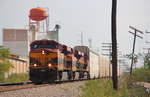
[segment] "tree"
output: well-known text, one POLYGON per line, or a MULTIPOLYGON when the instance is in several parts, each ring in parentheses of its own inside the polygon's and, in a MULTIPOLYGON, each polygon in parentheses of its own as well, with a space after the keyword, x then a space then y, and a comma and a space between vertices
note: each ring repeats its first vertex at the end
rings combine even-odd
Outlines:
POLYGON ((10 55, 10 53, 9 49, 3 48, 5 47, 0 46, 0 79, 1 81, 4 77, 5 72, 8 72, 9 71, 11 67, 12 67, 14 66, 10 63, 9 59, 10 55))
MULTIPOLYGON (((133 64, 135 68, 136 66, 137 61, 138 63, 138 59, 140 55, 141 54, 134 54, 133 57, 133 64)), ((132 53, 130 54, 126 54, 125 57, 131 60, 132 60, 132 53)), ((131 72, 131 71, 130 70, 130 72, 131 72)))
MULTIPOLYGON (((138 56, 139 55, 135 54, 133 56, 133 62, 135 65, 138 61, 138 56)), ((132 54, 126 54, 125 57, 131 60, 132 58, 132 54)))
POLYGON ((150 54, 146 54, 144 57, 144 67, 150 69, 150 54))

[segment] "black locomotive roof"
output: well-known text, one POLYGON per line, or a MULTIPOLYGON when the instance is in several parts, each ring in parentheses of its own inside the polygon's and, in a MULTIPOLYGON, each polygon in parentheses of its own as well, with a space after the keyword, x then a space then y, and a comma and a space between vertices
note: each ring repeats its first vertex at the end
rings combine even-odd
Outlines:
POLYGON ((35 40, 37 41, 33 41, 30 45, 30 46, 36 44, 51 44, 62 45, 58 42, 53 40, 35 40))

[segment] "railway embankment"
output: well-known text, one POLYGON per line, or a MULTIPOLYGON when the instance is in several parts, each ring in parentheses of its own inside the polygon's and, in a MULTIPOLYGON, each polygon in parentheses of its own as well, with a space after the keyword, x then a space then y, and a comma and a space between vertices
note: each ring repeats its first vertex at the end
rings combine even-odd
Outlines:
POLYGON ((16 90, 14 91, 0 92, 0 97, 78 97, 82 94, 82 90, 81 87, 83 87, 85 82, 87 81, 77 81, 79 82, 74 82, 59 84, 47 85, 35 88, 29 88, 16 90))
POLYGON ((103 79, 90 81, 86 82, 84 87, 82 88, 83 92, 82 96, 80 97, 148 97, 150 96, 149 92, 149 88, 145 88, 148 87, 149 87, 150 79, 150 70, 142 68, 138 69, 136 69, 133 73, 132 75, 123 75, 123 76, 119 78, 119 82, 120 88, 118 91, 114 91, 112 85, 112 81, 108 79, 103 79), (136 85, 133 85, 133 83, 135 84, 136 82, 136 85))

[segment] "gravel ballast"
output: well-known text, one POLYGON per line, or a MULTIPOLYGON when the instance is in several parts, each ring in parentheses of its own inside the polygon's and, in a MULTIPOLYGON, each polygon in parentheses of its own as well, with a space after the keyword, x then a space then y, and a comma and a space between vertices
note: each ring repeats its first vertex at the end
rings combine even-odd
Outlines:
POLYGON ((79 97, 81 95, 82 91, 81 87, 84 85, 85 81, 82 81, 78 82, 68 83, 53 85, 43 87, 33 88, 25 89, 17 90, 13 91, 3 92, 0 93, 0 97, 79 97))

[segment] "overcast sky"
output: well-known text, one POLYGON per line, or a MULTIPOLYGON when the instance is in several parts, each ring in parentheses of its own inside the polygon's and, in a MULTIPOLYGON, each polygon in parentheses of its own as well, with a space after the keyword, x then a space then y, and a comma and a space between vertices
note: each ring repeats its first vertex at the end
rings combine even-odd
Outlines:
MULTIPOLYGON (((110 42, 111 38, 111 6, 112 0, 0 0, 0 27, 1 33, 3 28, 25 28, 28 24, 28 19, 29 11, 31 8, 38 7, 47 7, 49 8, 50 20, 50 26, 52 30, 54 26, 57 22, 61 25, 60 36, 60 41, 63 43, 68 45, 72 47, 80 44, 80 33, 83 32, 84 36, 84 44, 88 46, 88 38, 92 38, 93 44, 92 44, 94 49, 98 49, 98 47, 101 51, 101 43, 106 42, 110 42)), ((126 53, 130 53, 131 52, 133 35, 129 34, 128 32, 129 28, 128 26, 130 25, 135 27, 145 32, 145 30, 146 30, 150 31, 150 0, 118 0, 117 19, 117 37, 119 45, 120 50, 126 53)), ((144 44, 145 40, 150 41, 150 39, 148 34, 144 40, 138 39, 137 38, 136 49, 137 52, 141 52, 143 47, 143 42, 144 44)), ((2 44, 2 34, 0 34, 0 44, 2 44)))

